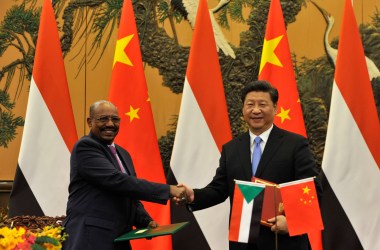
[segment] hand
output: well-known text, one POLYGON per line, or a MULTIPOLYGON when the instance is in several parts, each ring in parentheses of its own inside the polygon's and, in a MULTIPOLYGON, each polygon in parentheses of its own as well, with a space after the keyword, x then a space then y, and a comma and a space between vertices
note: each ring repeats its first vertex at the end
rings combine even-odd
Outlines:
POLYGON ((186 192, 187 203, 192 203, 194 200, 194 193, 193 189, 182 183, 181 183, 176 186, 178 187, 184 187, 186 192))
POLYGON ((183 187, 179 187, 174 185, 170 185, 170 194, 173 200, 177 202, 177 200, 179 201, 185 199, 186 201, 186 195, 185 188, 183 187))
POLYGON ((157 228, 158 227, 158 223, 153 220, 149 222, 148 227, 149 228, 157 228))
POLYGON ((285 234, 288 233, 288 228, 286 218, 284 215, 281 215, 274 217, 268 220, 269 223, 273 223, 274 224, 271 228, 271 231, 274 232, 276 231, 281 234, 285 234))

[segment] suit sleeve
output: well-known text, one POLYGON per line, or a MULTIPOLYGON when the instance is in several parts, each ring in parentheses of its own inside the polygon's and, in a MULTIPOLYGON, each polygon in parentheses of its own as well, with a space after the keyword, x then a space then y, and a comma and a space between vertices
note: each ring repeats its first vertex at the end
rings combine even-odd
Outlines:
POLYGON ((149 222, 153 220, 145 209, 142 203, 138 201, 136 211, 134 225, 137 228, 145 228, 148 226, 149 222))
MULTIPOLYGON (((91 184, 96 185, 113 192, 118 192, 122 194, 131 197, 132 199, 148 201, 162 204, 166 204, 169 197, 169 186, 166 184, 153 183, 143 179, 140 179, 133 175, 127 175, 116 169, 111 160, 112 155, 100 144, 88 138, 79 142, 74 149, 72 156, 72 164, 76 166, 76 170, 81 177, 91 184)), ((132 164, 131 159, 129 164, 132 164)), ((130 159, 129 153, 128 158, 130 159)))

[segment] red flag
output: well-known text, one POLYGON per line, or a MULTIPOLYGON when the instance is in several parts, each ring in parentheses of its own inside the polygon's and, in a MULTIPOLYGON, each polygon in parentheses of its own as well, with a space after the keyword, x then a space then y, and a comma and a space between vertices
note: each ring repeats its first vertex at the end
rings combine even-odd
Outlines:
MULTIPOLYGON (((278 89, 280 96, 277 106, 278 113, 277 114, 274 121, 277 126, 292 132, 307 136, 296 82, 289 46, 281 5, 279 0, 272 0, 269 11, 263 48, 259 74, 259 79, 268 81, 278 89)), ((314 232, 318 235, 309 235, 309 238, 318 239, 319 232, 314 232)), ((316 244, 311 243, 313 249, 319 249, 316 244)), ((318 242, 314 240, 313 242, 318 242)))
POLYGON ((323 229, 323 223, 321 217, 317 195, 313 177, 304 179, 280 184, 280 190, 284 205, 285 212, 288 226, 289 234, 291 236, 312 232, 323 229))
MULTIPOLYGON (((199 187, 206 186, 213 177, 219 164, 220 152, 223 144, 232 139, 223 84, 223 83, 208 6, 206 0, 200 0, 199 4, 191 47, 181 103, 171 161, 171 168, 177 180, 187 184, 192 187, 199 187)), ((210 249, 228 249, 228 231, 229 203, 227 198, 225 202, 201 211, 193 213, 210 249)), ((195 250, 199 242, 194 242, 195 250)))
POLYGON ((326 178, 322 179, 324 190, 321 202, 323 216, 326 229, 323 234, 324 249, 380 249, 380 238, 377 234, 380 230, 380 201, 378 192, 380 180, 380 137, 379 120, 374 99, 371 83, 369 77, 362 43, 351 0, 346 0, 345 3, 341 28, 335 72, 326 142, 322 165, 322 169, 326 178))
POLYGON ((26 115, 15 181, 10 199, 10 216, 23 215, 39 215, 60 216, 65 214, 68 195, 70 155, 72 149, 78 138, 75 125, 70 96, 56 22, 51 0, 45 0, 43 4, 31 82, 26 115), (59 175, 59 182, 56 181, 59 175))
POLYGON ((298 93, 290 52, 289 45, 281 6, 279 0, 272 0, 269 11, 263 48, 260 66, 259 79, 268 81, 278 89, 280 96, 277 107, 278 111, 274 121, 277 126, 290 131, 306 136, 306 133, 303 116, 298 93))
MULTIPOLYGON (((143 68, 138 36, 131 0, 125 0, 123 5, 114 59, 111 84, 109 95, 109 100, 115 104, 118 108, 121 119, 120 130, 115 142, 129 151, 132 157, 138 177, 146 179, 150 181, 161 183, 166 183, 164 172, 160 155, 149 96, 143 68)), ((170 206, 164 206, 157 204, 145 202, 144 204, 145 208, 155 221, 161 225, 170 224, 170 206)), ((166 250, 172 248, 170 236, 164 236, 148 241, 144 239, 131 242, 134 249, 159 249, 166 250)))

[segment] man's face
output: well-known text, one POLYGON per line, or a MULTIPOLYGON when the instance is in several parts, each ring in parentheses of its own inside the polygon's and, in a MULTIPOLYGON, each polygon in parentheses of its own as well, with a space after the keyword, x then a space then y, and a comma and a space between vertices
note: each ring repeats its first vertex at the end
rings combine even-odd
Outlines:
POLYGON ((269 93, 265 92, 256 92, 252 91, 254 92, 249 92, 246 96, 243 106, 242 110, 244 119, 248 125, 250 130, 253 134, 258 135, 267 130, 273 124, 274 118, 277 112, 277 108, 271 100, 269 93))
POLYGON ((95 107, 92 117, 87 118, 87 122, 92 132, 98 139, 107 143, 107 144, 111 144, 118 133, 119 130, 120 120, 117 109, 111 104, 106 103, 102 103, 95 107))

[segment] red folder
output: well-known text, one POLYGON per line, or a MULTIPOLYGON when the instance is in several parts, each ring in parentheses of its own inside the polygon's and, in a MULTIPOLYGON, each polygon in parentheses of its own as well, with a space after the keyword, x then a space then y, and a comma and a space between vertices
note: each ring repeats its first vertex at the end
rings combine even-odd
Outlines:
POLYGON ((284 215, 284 211, 283 204, 280 192, 280 190, 277 184, 256 177, 252 177, 252 182, 264 184, 266 185, 265 190, 262 211, 261 220, 261 224, 269 227, 273 226, 273 224, 268 222, 268 219, 272 218, 279 215, 284 215))

